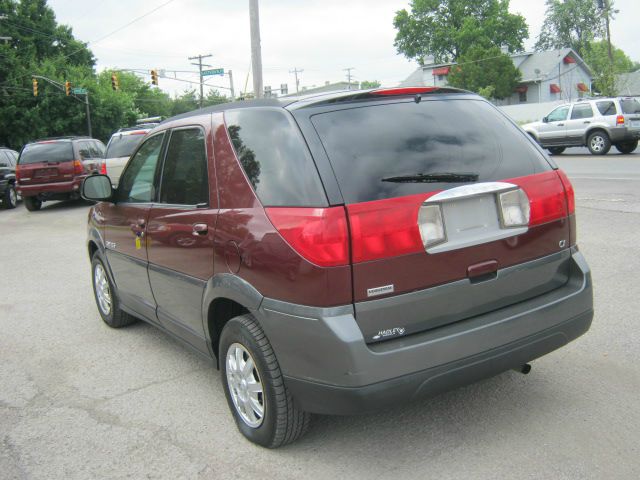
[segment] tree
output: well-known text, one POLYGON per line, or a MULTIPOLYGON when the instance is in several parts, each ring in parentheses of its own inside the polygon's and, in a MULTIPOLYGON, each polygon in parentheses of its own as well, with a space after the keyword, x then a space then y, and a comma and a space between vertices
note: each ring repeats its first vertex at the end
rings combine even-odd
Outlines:
MULTIPOLYGON (((595 0, 547 0, 545 19, 535 47, 539 51, 571 47, 583 58, 592 40, 604 36, 603 15, 596 5, 595 0)), ((613 5, 613 0, 609 0, 610 4, 613 5)))
POLYGON ((466 89, 480 94, 488 98, 502 99, 511 96, 521 79, 521 73, 514 65, 510 57, 497 47, 487 49, 477 46, 470 49, 463 55, 459 57, 459 63, 453 66, 448 77, 449 86, 466 89))
POLYGON ((380 82, 376 80, 372 81, 365 81, 367 80, 360 82, 360 89, 370 89, 377 88, 381 86, 380 82))
POLYGON ((616 79, 617 74, 631 72, 635 70, 637 66, 622 50, 612 45, 613 64, 611 69, 608 53, 608 45, 606 40, 592 41, 586 49, 583 57, 586 63, 590 68, 593 74, 594 86, 597 91, 607 96, 617 96, 616 79))
POLYGON ((453 62, 466 53, 473 47, 506 47, 509 52, 521 51, 523 47, 523 40, 528 38, 528 27, 523 16, 509 13, 509 0, 476 0, 472 2, 468 0, 411 0, 411 13, 405 9, 398 11, 394 19, 394 27, 398 30, 394 44, 398 51, 410 59, 416 59, 422 66, 425 56, 432 55, 437 63, 453 62))

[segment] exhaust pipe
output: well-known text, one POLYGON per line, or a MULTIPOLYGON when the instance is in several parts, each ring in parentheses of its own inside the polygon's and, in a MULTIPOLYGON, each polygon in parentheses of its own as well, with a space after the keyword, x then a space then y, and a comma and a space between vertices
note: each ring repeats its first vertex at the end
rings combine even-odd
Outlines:
POLYGON ((531 365, 527 363, 528 364, 524 364, 518 369, 514 369, 517 371, 525 375, 529 373, 530 373, 531 369, 532 369, 531 365))

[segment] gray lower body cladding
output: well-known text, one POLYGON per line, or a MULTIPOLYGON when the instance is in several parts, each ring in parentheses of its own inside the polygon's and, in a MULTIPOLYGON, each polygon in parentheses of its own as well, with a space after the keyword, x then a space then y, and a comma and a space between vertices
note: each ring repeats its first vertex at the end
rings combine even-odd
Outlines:
POLYGON ((588 331, 593 315, 593 306, 590 270, 583 256, 576 250, 572 250, 568 261, 569 274, 567 282, 554 290, 517 303, 427 331, 368 345, 354 317, 353 306, 319 308, 294 305, 265 298, 256 314, 273 346, 290 391, 301 408, 311 412, 326 414, 348 414, 372 411, 394 403, 431 395, 509 370, 561 347, 588 331))

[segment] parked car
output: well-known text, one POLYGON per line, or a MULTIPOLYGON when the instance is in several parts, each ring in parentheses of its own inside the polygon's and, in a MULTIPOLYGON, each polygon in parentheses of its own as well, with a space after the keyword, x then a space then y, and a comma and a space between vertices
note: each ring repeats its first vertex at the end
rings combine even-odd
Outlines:
POLYGON ((18 199, 16 189, 15 169, 18 156, 18 152, 4 147, 0 147, 0 200, 4 209, 12 209, 16 207, 18 199))
POLYGON ((104 156, 105 150, 104 144, 99 140, 87 137, 60 137, 35 141, 24 146, 19 155, 16 172, 18 193, 23 197, 26 208, 30 211, 40 210, 43 201, 79 198, 82 180, 91 173, 99 173, 104 156))
POLYGON ((495 107, 477 95, 450 88, 420 87, 334 93, 303 99, 274 99, 230 103, 171 118, 150 132, 131 157, 115 190, 108 176, 88 176, 83 185, 83 197, 100 202, 89 211, 87 245, 98 312, 109 327, 124 327, 140 317, 217 362, 229 407, 242 434, 257 444, 273 448, 296 440, 308 427, 310 414, 350 414, 368 412, 424 397, 512 369, 528 372, 528 362, 565 345, 589 330, 593 314, 590 270, 576 243, 574 191, 567 177, 528 136, 495 107), (186 230, 197 242, 184 241, 186 230))
POLYGON ((112 135, 107 145, 103 173, 108 174, 115 186, 117 186, 120 176, 131 154, 140 143, 146 134, 159 124, 156 123, 139 125, 134 127, 121 128, 112 135))
POLYGON ((540 121, 526 124, 521 127, 542 146, 555 155, 562 154, 567 147, 575 147, 586 146, 593 155, 606 155, 613 144, 620 153, 629 154, 637 148, 640 137, 640 103, 636 98, 630 97, 604 98, 584 99, 579 101, 558 106, 540 121))

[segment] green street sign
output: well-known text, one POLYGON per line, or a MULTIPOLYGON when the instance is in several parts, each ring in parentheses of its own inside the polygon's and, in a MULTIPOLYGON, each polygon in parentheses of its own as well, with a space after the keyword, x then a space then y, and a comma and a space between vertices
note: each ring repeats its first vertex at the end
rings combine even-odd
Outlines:
POLYGON ((222 68, 219 68, 215 69, 203 70, 202 73, 203 76, 222 75, 224 75, 224 69, 222 68))
POLYGON ((82 94, 86 94, 88 93, 87 89, 81 88, 73 88, 72 91, 72 93, 77 95, 82 94))

